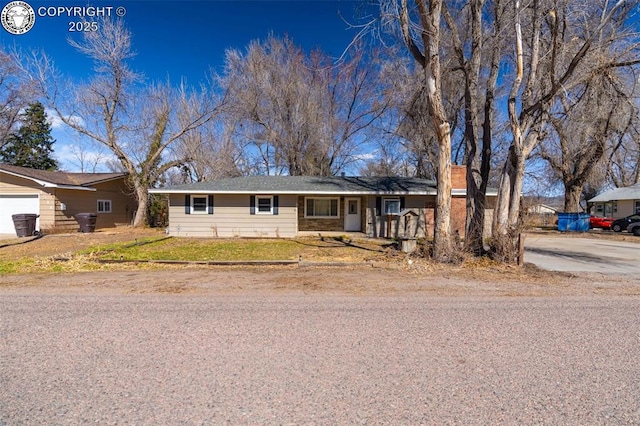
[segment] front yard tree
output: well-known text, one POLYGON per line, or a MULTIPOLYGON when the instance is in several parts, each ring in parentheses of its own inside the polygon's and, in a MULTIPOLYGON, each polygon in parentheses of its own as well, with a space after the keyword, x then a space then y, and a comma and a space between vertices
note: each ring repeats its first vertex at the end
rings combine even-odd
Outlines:
POLYGON ((507 108, 512 137, 506 160, 502 168, 492 228, 496 251, 502 251, 501 257, 514 262, 515 243, 519 236, 520 206, 526 160, 543 138, 542 130, 549 113, 559 101, 561 95, 587 83, 594 74, 621 67, 637 64, 637 33, 628 26, 635 9, 634 3, 623 0, 585 3, 577 0, 535 0, 524 5, 518 0, 513 3, 514 11, 513 32, 515 41, 514 70, 507 102, 507 108))
POLYGON ((10 134, 6 139, 6 143, 0 149, 0 161, 12 165, 31 168, 41 170, 56 170, 58 167, 57 161, 52 157, 54 140, 51 134, 51 128, 46 115, 44 107, 40 102, 32 103, 20 116, 18 120, 21 124, 17 132, 10 134))
POLYGON ((96 73, 87 84, 69 84, 73 89, 64 91, 72 94, 70 98, 63 99, 60 95, 60 84, 48 88, 46 80, 50 74, 41 69, 40 80, 47 99, 62 121, 76 131, 107 147, 115 156, 123 169, 129 173, 131 186, 139 206, 134 218, 134 227, 146 224, 149 203, 148 188, 155 186, 162 175, 171 168, 179 166, 188 160, 174 155, 172 148, 185 135, 211 120, 219 109, 212 95, 203 88, 195 90, 184 84, 174 87, 168 82, 142 86, 142 78, 128 67, 128 62, 134 55, 131 45, 131 35, 120 20, 102 19, 97 32, 86 32, 82 41, 71 43, 78 51, 94 60, 96 73))
POLYGON ((452 247, 450 218, 451 212, 451 126, 444 107, 442 93, 442 74, 440 60, 440 45, 442 0, 417 0, 410 6, 407 0, 400 0, 399 5, 396 0, 381 0, 382 14, 394 28, 398 27, 407 48, 412 56, 422 69, 427 97, 426 109, 422 114, 430 116, 435 130, 438 148, 437 185, 437 191, 433 256, 438 261, 451 261, 452 247))

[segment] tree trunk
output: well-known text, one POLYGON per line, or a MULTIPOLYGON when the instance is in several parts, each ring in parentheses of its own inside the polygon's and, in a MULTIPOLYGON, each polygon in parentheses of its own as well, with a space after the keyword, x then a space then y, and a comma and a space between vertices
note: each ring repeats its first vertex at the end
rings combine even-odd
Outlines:
POLYGON ((452 249, 451 238, 451 226, 450 222, 451 212, 451 154, 450 133, 448 123, 445 123, 438 136, 439 148, 437 178, 437 192, 435 222, 433 254, 434 259, 438 261, 443 262, 451 260, 452 249))
POLYGON ((573 184, 567 184, 565 187, 564 212, 580 212, 580 202, 582 191, 582 186, 573 184))
POLYGON ((517 226, 519 218, 520 199, 525 166, 524 157, 521 153, 519 156, 516 148, 513 144, 509 150, 508 157, 502 169, 496 204, 494 214, 492 228, 492 234, 494 238, 501 238, 511 233, 517 226))
POLYGON ((147 213, 149 204, 148 201, 148 195, 147 188, 138 181, 133 182, 134 187, 134 191, 138 205, 134 218, 133 225, 135 227, 142 227, 147 225, 147 213))

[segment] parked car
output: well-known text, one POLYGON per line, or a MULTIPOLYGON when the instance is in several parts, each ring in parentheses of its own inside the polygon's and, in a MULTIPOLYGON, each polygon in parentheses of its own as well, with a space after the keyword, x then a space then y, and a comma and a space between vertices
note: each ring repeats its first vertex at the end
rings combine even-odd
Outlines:
POLYGON ((640 222, 640 214, 634 214, 632 215, 618 219, 612 222, 610 229, 616 232, 620 232, 627 229, 630 224, 636 222, 640 222))
POLYGON ((633 233, 636 236, 640 236, 640 222, 632 222, 632 223, 628 225, 627 230, 629 233, 633 233))
POLYGON ((590 228, 596 228, 609 229, 611 225, 615 219, 612 218, 595 216, 591 215, 590 218, 590 228))

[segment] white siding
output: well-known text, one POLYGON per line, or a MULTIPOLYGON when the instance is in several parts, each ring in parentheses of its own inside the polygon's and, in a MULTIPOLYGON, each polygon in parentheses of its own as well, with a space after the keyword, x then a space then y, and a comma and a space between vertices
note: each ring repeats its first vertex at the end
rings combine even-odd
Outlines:
MULTIPOLYGON (((295 237, 297 233, 297 197, 293 195, 279 195, 279 202, 278 215, 250 214, 250 195, 214 194, 214 214, 185 214, 185 194, 171 194, 169 210, 169 233, 174 236, 195 237, 219 237, 223 238, 236 237, 295 237)), ((255 194, 259 195, 270 195, 268 194, 255 194)))

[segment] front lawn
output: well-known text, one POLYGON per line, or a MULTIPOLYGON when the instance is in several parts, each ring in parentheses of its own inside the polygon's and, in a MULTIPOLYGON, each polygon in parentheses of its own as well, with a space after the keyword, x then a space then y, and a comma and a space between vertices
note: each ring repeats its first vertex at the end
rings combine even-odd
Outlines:
POLYGON ((85 254, 92 254, 101 259, 112 260, 144 261, 151 260, 184 261, 253 261, 298 260, 301 255, 303 260, 320 261, 362 262, 381 257, 385 249, 384 242, 369 240, 352 241, 339 237, 313 237, 293 239, 218 239, 176 238, 170 237, 93 247, 85 251, 85 254))

